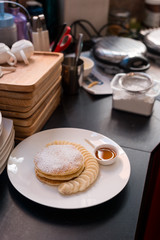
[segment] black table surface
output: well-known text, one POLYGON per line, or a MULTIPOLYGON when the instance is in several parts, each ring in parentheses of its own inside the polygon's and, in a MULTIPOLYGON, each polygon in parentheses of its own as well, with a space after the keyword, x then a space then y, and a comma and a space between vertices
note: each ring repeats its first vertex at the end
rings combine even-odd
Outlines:
POLYGON ((154 110, 151 117, 147 117, 125 112, 119 111, 112 109, 112 96, 93 96, 89 94, 81 88, 79 94, 74 96, 67 96, 63 95, 61 103, 45 125, 42 130, 66 127, 88 129, 102 134, 116 141, 124 150, 129 158, 131 166, 131 175, 127 186, 116 196, 112 199, 100 205, 84 209, 66 210, 51 208, 40 205, 29 200, 16 191, 8 179, 6 168, 0 176, 0 240, 20 239, 24 240, 33 239, 39 240, 44 239, 64 240, 65 239, 96 239, 119 240, 130 240, 134 239, 140 206, 142 197, 146 174, 151 152, 159 142, 160 110, 159 112, 160 102, 156 101, 154 106, 154 110))

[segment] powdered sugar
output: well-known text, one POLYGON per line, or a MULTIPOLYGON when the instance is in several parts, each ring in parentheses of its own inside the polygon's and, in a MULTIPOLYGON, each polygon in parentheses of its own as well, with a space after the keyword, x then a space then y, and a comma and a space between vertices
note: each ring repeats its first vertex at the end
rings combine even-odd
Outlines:
POLYGON ((116 95, 115 93, 112 100, 112 107, 116 109, 126 111, 131 112, 148 116, 151 115, 153 107, 154 99, 143 95, 138 95, 137 93, 137 97, 135 94, 129 94, 124 91, 118 92, 120 91, 116 91, 116 95))
POLYGON ((64 171, 67 170, 75 168, 78 169, 81 165, 83 161, 83 157, 81 154, 74 146, 70 145, 50 145, 47 147, 43 148, 40 152, 36 154, 35 158, 34 158, 36 166, 42 171, 46 173, 50 173, 55 174, 62 170, 64 171))

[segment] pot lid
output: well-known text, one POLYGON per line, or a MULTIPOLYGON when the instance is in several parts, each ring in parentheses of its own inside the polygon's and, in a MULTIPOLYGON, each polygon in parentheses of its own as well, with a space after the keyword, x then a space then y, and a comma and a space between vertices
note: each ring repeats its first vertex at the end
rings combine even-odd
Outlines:
POLYGON ((158 29, 153 30, 147 34, 144 38, 144 42, 146 45, 149 51, 154 52, 152 53, 159 54, 160 52, 160 28, 158 29))

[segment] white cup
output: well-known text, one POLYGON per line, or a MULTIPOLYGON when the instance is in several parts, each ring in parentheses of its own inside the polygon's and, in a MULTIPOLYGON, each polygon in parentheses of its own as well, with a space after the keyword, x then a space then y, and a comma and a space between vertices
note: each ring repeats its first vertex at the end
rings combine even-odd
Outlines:
POLYGON ((114 163, 119 157, 119 151, 118 147, 114 146, 116 145, 110 144, 101 144, 97 146, 94 149, 94 153, 96 158, 99 163, 99 164, 104 165, 110 165, 114 163), (101 157, 104 156, 106 151, 107 154, 105 154, 109 156, 106 158, 101 157), (100 152, 99 153, 99 154, 96 153, 100 152))
POLYGON ((104 165, 110 165, 114 163, 119 159, 120 155, 120 151, 119 147, 114 144, 108 143, 102 139, 94 140, 89 139, 85 139, 85 141, 91 145, 94 149, 94 155, 97 160, 99 164, 104 165))
POLYGON ((0 64, 8 63, 8 64, 12 66, 16 64, 17 62, 17 60, 15 56, 11 51, 9 47, 3 43, 0 43, 0 64))
POLYGON ((11 51, 16 57, 18 62, 19 61, 24 61, 25 64, 29 64, 29 63, 28 59, 33 55, 34 51, 34 47, 32 43, 33 42, 31 42, 27 40, 24 39, 20 40, 16 42, 12 45, 11 51))

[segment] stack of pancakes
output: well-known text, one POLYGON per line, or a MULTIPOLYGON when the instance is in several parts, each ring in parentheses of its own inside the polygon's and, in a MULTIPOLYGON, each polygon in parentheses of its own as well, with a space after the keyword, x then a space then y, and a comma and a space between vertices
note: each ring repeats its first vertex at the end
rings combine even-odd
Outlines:
POLYGON ((84 169, 84 160, 82 155, 78 149, 71 145, 51 145, 44 147, 40 152, 35 155, 34 160, 35 168, 35 172, 37 177, 40 181, 50 185, 58 185, 64 182, 68 181, 77 177, 81 174, 84 169))

